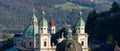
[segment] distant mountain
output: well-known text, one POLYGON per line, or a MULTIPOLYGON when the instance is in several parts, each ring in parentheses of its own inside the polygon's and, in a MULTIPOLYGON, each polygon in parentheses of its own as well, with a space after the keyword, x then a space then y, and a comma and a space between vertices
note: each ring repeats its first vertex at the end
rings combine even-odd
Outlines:
POLYGON ((78 12, 79 14, 80 9, 77 8, 78 5, 78 7, 87 8, 87 9, 82 9, 82 10, 84 14, 84 16, 83 16, 86 21, 86 18, 88 14, 91 10, 95 9, 99 12, 104 11, 111 7, 110 4, 113 0, 112 0, 108 3, 103 3, 91 2, 91 0, 90 1, 88 0, 34 0, 36 1, 31 0, 27 1, 29 0, 0 0, 0 12, 1 10, 0 15, 0 31, 1 35, 3 33, 18 33, 23 31, 25 27, 29 25, 30 23, 30 22, 32 15, 32 11, 33 5, 36 10, 36 15, 40 20, 41 15, 40 15, 42 10, 42 6, 44 6, 44 9, 46 13, 46 20, 47 18, 48 22, 51 17, 55 20, 55 26, 56 24, 58 31, 66 21, 69 24, 74 25, 78 17, 78 12), (72 9, 70 10, 65 10, 60 8, 67 8, 66 7, 68 7, 68 9, 72 9), (68 5, 65 7, 64 7, 65 5, 66 4, 64 3, 71 4, 73 5, 71 6, 72 5, 68 5), (64 5, 62 6, 58 7, 58 5, 64 5), (88 9, 89 7, 91 9, 88 9))

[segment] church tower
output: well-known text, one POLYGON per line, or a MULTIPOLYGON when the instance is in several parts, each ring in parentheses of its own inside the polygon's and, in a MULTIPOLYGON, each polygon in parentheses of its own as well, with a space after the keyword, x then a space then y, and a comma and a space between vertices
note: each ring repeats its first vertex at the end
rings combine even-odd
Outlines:
POLYGON ((51 17, 49 24, 49 33, 51 34, 55 34, 56 32, 56 27, 54 23, 54 21, 51 17))
POLYGON ((79 17, 76 24, 75 29, 74 39, 76 40, 82 45, 83 51, 88 51, 88 36, 86 32, 85 34, 85 24, 82 18, 82 12, 80 12, 79 15, 79 17))
POLYGON ((31 25, 26 28, 23 33, 23 45, 24 47, 29 49, 30 48, 35 48, 34 43, 35 41, 34 40, 35 36, 38 32, 38 27, 37 16, 36 18, 35 14, 33 10, 33 15, 31 21, 31 25))
POLYGON ((39 22, 39 33, 46 34, 48 33, 48 23, 46 19, 45 18, 45 13, 46 12, 42 11, 42 16, 39 22))
POLYGON ((50 45, 51 39, 50 40, 51 36, 48 32, 48 23, 46 19, 45 18, 45 12, 43 10, 42 15, 42 16, 38 24, 39 26, 39 32, 36 36, 36 51, 49 51, 51 47, 51 43, 50 45))

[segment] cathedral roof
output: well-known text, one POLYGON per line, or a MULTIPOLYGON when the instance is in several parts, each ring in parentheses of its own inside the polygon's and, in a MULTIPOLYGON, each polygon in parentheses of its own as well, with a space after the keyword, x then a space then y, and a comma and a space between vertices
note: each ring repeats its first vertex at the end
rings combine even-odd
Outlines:
POLYGON ((78 20, 76 24, 76 26, 84 26, 85 24, 83 19, 82 18, 82 13, 81 11, 79 15, 81 16, 78 18, 78 20))
POLYGON ((40 27, 43 26, 48 26, 48 23, 46 19, 45 18, 45 12, 43 10, 42 15, 42 16, 38 24, 40 27))
POLYGON ((74 40, 72 38, 72 33, 71 35, 72 31, 73 30, 69 29, 68 28, 67 33, 66 39, 61 42, 62 43, 57 44, 57 46, 56 51, 82 51, 82 47, 81 44, 80 44, 74 40))

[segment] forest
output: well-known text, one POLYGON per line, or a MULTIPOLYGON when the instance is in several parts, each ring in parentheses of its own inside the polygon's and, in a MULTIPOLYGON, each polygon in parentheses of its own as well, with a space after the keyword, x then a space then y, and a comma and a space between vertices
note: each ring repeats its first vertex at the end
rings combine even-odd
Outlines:
MULTIPOLYGON (((96 2, 91 2, 87 0, 55 0, 37 0, 36 1, 30 0, 29 1, 23 0, 0 0, 0 30, 0 34, 13 33, 22 33, 26 27, 30 25, 31 18, 33 13, 32 14, 32 9, 35 8, 37 18, 40 19, 41 15, 41 12, 43 9, 44 8, 46 15, 46 17, 45 17, 48 21, 49 23, 50 18, 53 18, 57 27, 57 32, 56 34, 52 36, 52 41, 56 43, 57 43, 57 39, 61 37, 62 32, 65 32, 65 28, 62 28, 65 23, 69 24, 73 26, 72 28, 74 28, 75 23, 77 20, 79 15, 78 15, 81 10, 83 13, 83 18, 86 24, 86 33, 88 33, 90 42, 94 44, 96 44, 100 45, 96 47, 102 46, 101 43, 101 42, 105 44, 106 43, 115 45, 117 40, 119 43, 120 39, 120 33, 119 28, 120 22, 119 18, 120 20, 120 1, 118 0, 116 0, 118 2, 113 2, 114 0, 106 0, 110 2, 104 2, 102 1, 98 3, 96 2), (83 9, 79 9, 80 6, 83 9), (65 7, 68 6, 70 7, 65 7)), ((117 44, 120 46, 120 43, 117 44)), ((99 47, 98 49, 95 49, 98 51, 99 47)), ((73 30, 74 32, 74 29, 73 30)))
MULTIPOLYGON (((57 27, 57 31, 60 30, 64 23, 68 23, 69 24, 74 25, 78 17, 78 16, 80 9, 77 7, 82 7, 82 11, 84 14, 83 13, 83 18, 86 22, 86 19, 89 13, 94 9, 96 9, 96 11, 101 12, 109 9, 110 8, 112 7, 110 6, 112 1, 115 1, 113 0, 106 0, 110 2, 109 3, 105 2, 104 2, 101 0, 102 1, 98 3, 94 2, 90 2, 89 0, 80 0, 82 1, 76 0, 46 0, 48 1, 44 0, 34 0, 36 1, 32 0, 27 1, 25 0, 0 0, 0 12, 1 10, 0 15, 0 34, 13 33, 22 33, 25 27, 26 28, 30 23, 30 22, 32 15, 32 9, 35 8, 36 12, 35 12, 37 17, 38 17, 39 20, 41 16, 41 11, 43 10, 42 6, 43 6, 46 14, 46 18, 48 21, 49 23, 50 18, 53 18, 55 22, 55 24, 57 27), (62 9, 64 8, 70 8, 68 9, 62 9), (70 7, 65 7, 68 6, 70 7)), ((119 0, 115 0, 118 2, 119 2, 119 0)))

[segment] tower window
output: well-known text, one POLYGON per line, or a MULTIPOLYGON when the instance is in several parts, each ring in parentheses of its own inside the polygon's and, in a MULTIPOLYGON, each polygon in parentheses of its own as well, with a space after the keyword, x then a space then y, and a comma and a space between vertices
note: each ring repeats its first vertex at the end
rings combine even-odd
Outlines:
POLYGON ((46 30, 46 28, 43 29, 46 30))
POLYGON ((77 29, 80 30, 80 28, 77 29))
POLYGON ((51 29, 48 30, 51 31, 51 29))
POLYGON ((84 42, 82 40, 81 45, 84 46, 84 42))
POLYGON ((44 43, 44 46, 47 46, 46 40, 44 43))
POLYGON ((82 31, 84 28, 81 28, 82 31))
POLYGON ((43 29, 42 27, 41 30, 43 29))
POLYGON ((40 32, 43 33, 43 31, 40 32))

